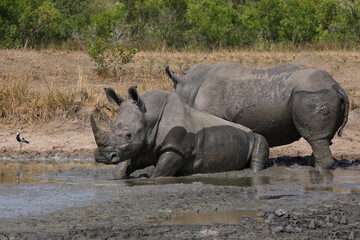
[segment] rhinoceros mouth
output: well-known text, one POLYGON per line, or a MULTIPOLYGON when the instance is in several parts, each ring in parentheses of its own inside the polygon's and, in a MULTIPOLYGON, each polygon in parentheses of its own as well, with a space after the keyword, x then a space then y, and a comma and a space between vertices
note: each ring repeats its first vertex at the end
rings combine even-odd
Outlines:
POLYGON ((120 156, 117 152, 109 151, 96 151, 95 154, 94 158, 96 162, 101 163, 108 165, 112 165, 117 164, 123 161, 124 161, 121 155, 120 156))

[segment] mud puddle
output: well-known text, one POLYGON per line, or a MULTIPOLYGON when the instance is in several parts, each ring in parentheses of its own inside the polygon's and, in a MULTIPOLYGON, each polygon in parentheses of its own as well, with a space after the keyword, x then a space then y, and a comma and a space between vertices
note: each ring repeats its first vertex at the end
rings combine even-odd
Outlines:
MULTIPOLYGON (((256 198, 265 204, 294 203, 313 202, 321 198, 326 198, 329 193, 347 193, 360 192, 360 169, 337 168, 330 171, 318 172, 306 167, 272 167, 255 175, 250 171, 245 170, 225 173, 196 175, 185 177, 172 177, 149 179, 142 176, 148 176, 140 172, 137 176, 127 180, 119 178, 119 171, 117 167, 98 164, 89 161, 83 162, 6 162, 0 162, 0 218, 10 218, 24 216, 40 215, 64 209, 107 201, 130 191, 136 191, 151 188, 156 189, 160 184, 167 188, 179 187, 180 189, 187 185, 191 188, 196 186, 209 185, 214 186, 255 187, 257 191, 256 198)), ((254 217, 260 209, 233 209, 228 211, 217 211, 200 214, 196 212, 185 215, 180 214, 169 220, 163 224, 191 224, 191 219, 196 219, 194 223, 207 225, 216 222, 234 224, 238 224, 242 217, 254 217)))
POLYGON ((22 162, 6 161, 2 161, 0 164, 0 184, 5 183, 15 184, 36 183, 54 183, 58 182, 54 179, 43 177, 46 174, 53 174, 55 173, 60 174, 73 168, 84 168, 88 169, 95 168, 106 168, 107 166, 93 162, 70 161, 68 162, 45 162, 41 161, 37 162, 30 162, 26 161, 22 162))
POLYGON ((242 224, 243 218, 248 217, 257 218, 260 210, 243 209, 233 209, 235 210, 221 211, 212 211, 204 213, 198 213, 178 214, 173 216, 167 220, 162 222, 162 224, 167 224, 171 225, 180 224, 193 224, 210 225, 214 225, 215 223, 232 224, 242 224))

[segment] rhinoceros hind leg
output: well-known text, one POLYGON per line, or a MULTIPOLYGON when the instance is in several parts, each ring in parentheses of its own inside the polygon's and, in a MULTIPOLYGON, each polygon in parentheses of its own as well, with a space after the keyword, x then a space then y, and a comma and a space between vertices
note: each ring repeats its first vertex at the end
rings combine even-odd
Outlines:
POLYGON ((315 163, 315 168, 318 170, 325 170, 329 169, 333 166, 334 160, 332 156, 331 151, 329 147, 329 141, 327 140, 317 140, 319 141, 314 141, 310 142, 313 152, 312 158, 314 159, 315 163))
POLYGON ((267 142, 264 137, 258 134, 255 134, 255 141, 253 150, 250 161, 251 161, 250 166, 250 167, 254 172, 258 172, 264 169, 269 156, 269 147, 267 142))
POLYGON ((182 157, 178 154, 174 152, 170 151, 169 152, 165 152, 160 156, 155 169, 151 177, 152 178, 158 177, 161 176, 173 176, 178 172, 181 167, 182 161, 182 157))
POLYGON ((330 143, 341 123, 344 113, 341 109, 341 103, 336 93, 333 89, 329 89, 311 93, 312 92, 297 92, 294 96, 292 117, 293 115, 293 121, 296 128, 302 137, 311 145, 313 152, 312 156, 315 161, 315 167, 318 169, 327 169, 331 168, 334 161, 329 147, 330 143))

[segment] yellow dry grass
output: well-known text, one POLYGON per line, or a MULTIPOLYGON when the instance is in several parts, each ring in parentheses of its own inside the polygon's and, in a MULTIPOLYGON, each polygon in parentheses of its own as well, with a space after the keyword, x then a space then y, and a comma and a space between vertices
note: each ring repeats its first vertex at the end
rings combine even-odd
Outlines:
POLYGON ((210 64, 225 61, 234 62, 248 67, 261 68, 266 68, 288 63, 326 70, 342 85, 350 97, 353 108, 360 107, 360 53, 356 51, 324 51, 320 52, 310 51, 274 51, 270 52, 250 51, 181 52, 162 51, 156 52, 140 52, 117 75, 110 78, 96 77, 96 67, 89 56, 83 52, 34 51, 14 50, 0 50, 0 123, 3 125, 27 123, 34 126, 56 119, 69 119, 82 108, 91 107, 101 115, 114 116, 116 109, 107 102, 103 89, 105 87, 112 87, 126 98, 128 86, 137 85, 140 92, 153 88, 157 88, 169 91, 171 87, 171 83, 163 71, 168 64, 173 71, 180 75, 185 74, 190 67, 198 63, 206 63, 210 64))

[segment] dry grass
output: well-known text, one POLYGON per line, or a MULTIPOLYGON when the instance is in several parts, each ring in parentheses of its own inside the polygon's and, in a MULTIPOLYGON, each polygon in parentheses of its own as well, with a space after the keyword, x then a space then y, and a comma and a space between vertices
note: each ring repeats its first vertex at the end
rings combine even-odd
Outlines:
POLYGON ((139 52, 133 59, 116 77, 105 79, 96 76, 96 70, 95 65, 87 54, 82 52, 65 52, 9 50, 0 50, 0 103, 1 125, 28 123, 33 126, 40 125, 54 119, 69 119, 82 108, 91 107, 96 111, 104 116, 113 117, 116 109, 107 102, 103 89, 105 87, 112 87, 126 98, 128 86, 137 85, 140 92, 153 88, 157 88, 165 90, 171 90, 171 83, 164 73, 165 66, 169 65, 171 69, 179 75, 184 74, 192 66, 198 63, 215 63, 223 61, 235 62, 248 67, 265 68, 290 63, 326 70, 344 87, 351 99, 353 109, 360 106, 360 53, 355 51, 348 52, 340 51, 332 51, 316 52, 312 51, 294 52, 267 52, 247 51, 187 52, 139 52))

